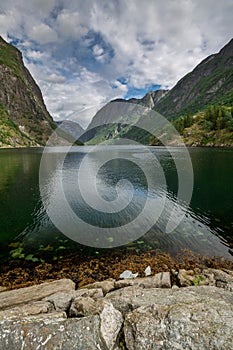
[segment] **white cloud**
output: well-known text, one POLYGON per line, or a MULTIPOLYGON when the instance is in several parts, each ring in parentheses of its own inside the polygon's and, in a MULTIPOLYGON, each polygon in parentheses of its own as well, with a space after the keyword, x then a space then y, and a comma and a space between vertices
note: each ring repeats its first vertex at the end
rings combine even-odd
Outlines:
POLYGON ((26 57, 35 61, 44 61, 44 60, 49 58, 50 56, 50 54, 45 52, 43 52, 36 50, 31 50, 30 48, 31 44, 30 42, 27 42, 22 44, 22 46, 26 48, 28 47, 29 48, 25 53, 26 57))
POLYGON ((57 41, 58 38, 56 33, 52 28, 47 25, 43 23, 41 23, 37 25, 34 25, 28 35, 30 39, 34 40, 35 41, 40 44, 46 44, 57 41))
POLYGON ((58 15, 56 23, 57 23, 58 31, 61 36, 67 38, 80 38, 85 35, 87 34, 88 30, 86 26, 82 24, 81 16, 80 16, 79 12, 72 12, 68 10, 65 9, 58 15))
POLYGON ((155 84, 172 87, 182 76, 191 70, 204 58, 208 55, 219 50, 232 36, 232 20, 233 4, 232 0, 225 0, 221 2, 217 0, 183 0, 177 1, 171 0, 161 1, 149 0, 145 1, 137 0, 98 1, 94 0, 85 1, 81 0, 40 0, 22 1, 9 0, 0 4, 0 32, 8 41, 12 37, 19 40, 17 45, 23 52, 27 64, 42 89, 48 109, 54 117, 60 119, 68 117, 77 118, 84 127, 99 106, 111 99, 124 96, 127 92, 129 87, 140 88, 155 84))

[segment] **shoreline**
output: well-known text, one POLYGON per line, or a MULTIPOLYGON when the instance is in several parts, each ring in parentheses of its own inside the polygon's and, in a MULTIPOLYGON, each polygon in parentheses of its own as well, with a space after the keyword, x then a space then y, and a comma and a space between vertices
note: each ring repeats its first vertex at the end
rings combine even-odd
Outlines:
POLYGON ((209 268, 233 270, 233 260, 215 256, 209 257, 198 255, 189 250, 182 250, 173 257, 167 253, 157 250, 153 250, 145 253, 137 253, 136 251, 124 252, 117 251, 111 254, 105 254, 98 256, 84 256, 72 253, 55 260, 48 260, 44 262, 35 262, 17 259, 9 261, 7 265, 5 260, 0 260, 0 286, 9 289, 15 289, 62 278, 68 278, 72 280, 78 288, 91 283, 105 280, 110 278, 119 279, 121 273, 128 269, 134 273, 138 273, 138 277, 144 277, 146 268, 150 266, 152 274, 163 272, 170 272, 174 270, 184 269, 189 270, 209 268))
MULTIPOLYGON (((140 144, 145 147, 149 146, 148 147, 175 148, 206 148, 211 149, 209 148, 216 149, 216 148, 223 149, 233 149, 233 144, 231 145, 191 145, 185 144, 185 146, 181 145, 148 145, 140 144)), ((44 146, 28 146, 10 147, 12 146, 6 147, 1 147, 0 145, 0 150, 10 150, 15 149, 13 150, 30 149, 42 149, 46 147, 46 145, 44 146)), ((93 147, 97 145, 87 145, 83 144, 85 145, 75 145, 71 147, 93 147)), ((70 147, 68 146, 61 145, 58 145, 54 146, 48 146, 52 148, 61 147, 70 147)), ((112 144, 108 145, 100 145, 103 146, 115 146, 117 145, 112 144)), ((122 145, 118 145, 117 146, 121 146, 122 145)))

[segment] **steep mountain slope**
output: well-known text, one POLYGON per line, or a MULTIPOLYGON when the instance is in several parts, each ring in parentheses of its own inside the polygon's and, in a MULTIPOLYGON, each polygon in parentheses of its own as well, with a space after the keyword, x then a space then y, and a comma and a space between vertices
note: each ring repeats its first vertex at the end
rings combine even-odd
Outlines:
POLYGON ((204 109, 209 104, 222 103, 228 105, 233 105, 233 38, 226 46, 221 49, 219 53, 211 55, 205 59, 191 72, 185 76, 176 84, 174 88, 169 91, 164 98, 162 98, 154 108, 156 110, 168 118, 173 118, 188 113, 193 114, 198 111, 204 109))
POLYGON ((44 144, 51 133, 55 125, 45 106, 41 92, 31 75, 23 63, 21 51, 6 42, 0 37, 0 99, 1 107, 0 116, 2 121, 0 125, 2 138, 0 141, 4 145, 15 146, 17 145, 24 146, 40 144, 44 144), (13 124, 17 135, 7 138, 6 134, 10 132, 10 126, 3 128, 2 126, 6 116, 13 124))

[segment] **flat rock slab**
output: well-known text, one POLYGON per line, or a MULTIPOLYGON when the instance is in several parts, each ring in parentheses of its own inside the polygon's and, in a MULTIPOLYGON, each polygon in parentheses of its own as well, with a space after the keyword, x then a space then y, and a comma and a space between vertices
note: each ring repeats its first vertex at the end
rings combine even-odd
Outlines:
POLYGON ((47 282, 37 285, 19 289, 9 291, 1 292, 0 305, 0 309, 4 309, 18 305, 34 301, 40 300, 55 293, 60 292, 70 292, 75 290, 75 284, 72 280, 68 279, 63 279, 51 282, 47 282))
POLYGON ((105 300, 109 300, 117 310, 118 310, 124 315, 128 312, 139 307, 143 306, 147 306, 152 304, 171 305, 178 302, 183 303, 184 305, 197 302, 198 301, 207 303, 211 299, 219 300, 223 300, 230 304, 233 304, 233 293, 213 286, 198 286, 182 288, 172 289, 167 289, 153 288, 147 289, 139 287, 132 286, 113 291, 109 293, 105 296, 105 300))
POLYGON ((115 289, 122 288, 129 286, 136 286, 146 288, 171 288, 171 282, 170 273, 168 272, 161 272, 159 273, 158 273, 153 276, 141 278, 137 278, 133 279, 134 278, 129 279, 125 279, 119 280, 115 282, 115 289))
POLYGON ((32 303, 20 305, 6 310, 1 310, 0 313, 0 320, 8 319, 18 319, 26 317, 26 316, 43 314, 48 313, 52 311, 54 311, 52 304, 48 302, 41 301, 37 301, 32 303))
POLYGON ((78 319, 47 319, 12 321, 0 321, 0 350, 17 350, 21 349, 40 350, 108 350, 101 337, 100 330, 100 321, 99 316, 94 316, 78 319))

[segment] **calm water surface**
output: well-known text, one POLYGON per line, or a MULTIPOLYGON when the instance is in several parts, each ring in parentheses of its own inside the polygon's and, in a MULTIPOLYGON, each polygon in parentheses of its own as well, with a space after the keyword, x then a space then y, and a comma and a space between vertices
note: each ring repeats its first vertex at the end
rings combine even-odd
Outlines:
MULTIPOLYGON (((194 188, 191 202, 184 218, 178 227, 171 233, 164 233, 162 229, 156 225, 146 234, 135 242, 135 246, 144 250, 157 248, 175 255, 181 248, 187 248, 199 253, 210 256, 217 255, 232 257, 233 229, 233 149, 189 148, 194 172, 194 188)), ((81 249, 80 245, 69 239, 58 230, 49 219, 45 210, 56 190, 56 179, 59 175, 62 156, 64 149, 60 148, 51 149, 47 164, 48 180, 42 188, 48 203, 42 204, 39 187, 39 169, 43 148, 19 149, 0 150, 0 252, 2 256, 13 249, 11 243, 22 242, 25 248, 32 252, 47 247, 48 250, 56 244, 65 249, 81 249)), ((159 191, 166 191, 167 203, 167 211, 176 198, 178 186, 177 174, 174 162, 168 151, 162 147, 151 147, 150 151, 154 153, 160 162, 166 178, 167 188, 158 188, 156 178, 156 170, 152 167, 150 171, 154 178, 154 186, 148 194, 146 177, 142 170, 132 162, 137 158, 145 165, 146 169, 150 169, 150 161, 145 150, 141 147, 127 146, 109 146, 102 151, 107 152, 115 159, 105 164, 99 171, 97 181, 98 191, 103 198, 110 201, 116 197, 116 183, 122 179, 128 179, 133 186, 133 199, 140 199, 137 206, 130 206, 127 214, 122 211, 120 215, 110 214, 106 215, 89 207, 81 198, 80 194, 75 191, 79 166, 90 149, 86 147, 73 147, 67 156, 62 170, 65 188, 71 207, 84 221, 88 221, 93 225, 104 227, 116 227, 126 223, 139 214, 148 195, 155 195, 159 191)), ((93 168, 97 166, 104 153, 96 152, 89 155, 90 171, 87 171, 86 187, 91 177, 93 168)), ((182 149, 178 147, 175 151, 175 156, 181 159, 183 155, 182 149)), ((186 203, 179 203, 179 210, 185 209, 186 203)), ((137 230, 140 237, 140 226, 137 230)), ((164 218, 168 214, 165 209, 164 218)))

